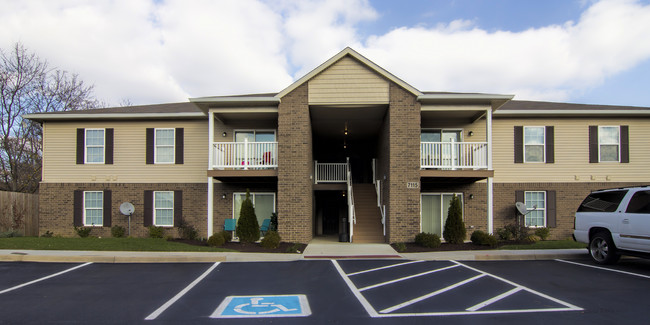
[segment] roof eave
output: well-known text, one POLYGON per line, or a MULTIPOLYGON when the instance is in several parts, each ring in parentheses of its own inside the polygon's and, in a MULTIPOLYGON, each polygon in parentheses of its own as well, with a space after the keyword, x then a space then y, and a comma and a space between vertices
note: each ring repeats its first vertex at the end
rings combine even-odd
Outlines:
POLYGON ((42 113, 26 114, 21 117, 38 122, 49 121, 78 120, 112 119, 126 120, 129 119, 198 119, 207 117, 203 112, 184 112, 180 113, 108 113, 86 114, 46 114, 42 113))
POLYGON ((584 115, 593 116, 619 116, 623 115, 632 116, 650 116, 650 110, 594 110, 582 109, 580 110, 502 110, 495 112, 495 115, 500 116, 576 116, 586 116, 584 115))

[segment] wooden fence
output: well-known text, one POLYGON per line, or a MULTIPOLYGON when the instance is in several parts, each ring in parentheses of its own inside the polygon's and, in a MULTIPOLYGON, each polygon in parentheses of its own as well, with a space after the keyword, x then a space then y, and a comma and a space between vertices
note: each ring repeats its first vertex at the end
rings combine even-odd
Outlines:
POLYGON ((25 236, 38 236, 39 223, 38 212, 38 194, 32 194, 12 192, 0 191, 0 232, 12 230, 17 230, 25 236))

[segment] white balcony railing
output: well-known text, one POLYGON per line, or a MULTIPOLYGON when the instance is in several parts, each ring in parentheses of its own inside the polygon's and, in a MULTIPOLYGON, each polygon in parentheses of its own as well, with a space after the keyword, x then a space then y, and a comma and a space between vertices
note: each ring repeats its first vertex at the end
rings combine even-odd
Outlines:
POLYGON ((213 154, 213 169, 224 169, 228 168, 245 170, 249 169, 272 168, 277 168, 277 142, 228 142, 214 143, 213 154))
POLYGON ((315 161, 315 183, 346 183, 348 179, 347 175, 348 163, 318 163, 318 161, 315 161))
POLYGON ((486 169, 488 166, 488 146, 486 142, 421 142, 420 153, 420 162, 421 168, 459 169, 486 169))

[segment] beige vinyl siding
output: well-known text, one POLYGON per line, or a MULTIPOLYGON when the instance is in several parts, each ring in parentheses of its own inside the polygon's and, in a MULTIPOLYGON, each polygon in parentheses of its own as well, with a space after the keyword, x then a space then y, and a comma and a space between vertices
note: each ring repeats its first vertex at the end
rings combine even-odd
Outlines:
POLYGON ((308 99, 310 105, 364 104, 388 104, 389 100, 389 85, 387 81, 374 72, 364 66, 353 58, 346 56, 310 80, 308 86, 308 99))
POLYGON ((127 121, 123 122, 117 121, 97 122, 93 121, 75 122, 45 122, 44 127, 43 182, 48 183, 192 183, 205 182, 207 178, 208 158, 208 124, 206 120, 194 121, 127 121), (147 165, 145 157, 146 151, 146 128, 184 128, 184 164, 179 165, 173 164, 147 165), (94 164, 76 165, 76 128, 114 128, 114 165, 94 164))
POLYGON ((494 181, 501 183, 546 182, 650 182, 650 174, 648 170, 650 163, 650 151, 646 148, 650 140, 650 119, 643 118, 625 119, 603 118, 556 118, 538 119, 528 118, 514 119, 498 118, 493 121, 493 167, 495 171, 494 181), (588 132, 588 125, 629 125, 629 141, 630 163, 609 162, 605 163, 589 163, 588 132), (542 163, 514 163, 514 129, 515 125, 524 126, 554 126, 555 163, 550 164, 542 163))

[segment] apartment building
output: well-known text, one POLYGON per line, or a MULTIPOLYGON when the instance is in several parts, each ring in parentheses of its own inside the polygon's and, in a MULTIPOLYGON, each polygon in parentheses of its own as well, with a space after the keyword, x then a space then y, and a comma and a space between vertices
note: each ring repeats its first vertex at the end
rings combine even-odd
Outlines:
POLYGON ((184 103, 109 108, 80 111, 32 114, 25 117, 43 124, 43 176, 40 188, 40 231, 73 236, 73 226, 95 227, 92 234, 108 236, 112 225, 126 225, 129 220, 118 211, 121 202, 130 202, 136 207, 131 219, 131 235, 147 236, 149 226, 165 227, 171 235, 182 220, 196 227, 203 237, 223 229, 226 219, 238 219, 241 202, 249 189, 260 222, 277 212, 282 240, 307 243, 315 236, 330 235, 350 242, 410 242, 418 232, 442 233, 448 205, 454 194, 461 199, 468 234, 477 229, 492 232, 518 220, 530 227, 550 227, 553 239, 571 236, 574 212, 589 190, 650 183, 650 154, 646 146, 650 139, 650 108, 556 103, 513 100, 513 95, 419 91, 348 47, 278 93, 192 98, 184 103), (524 216, 518 216, 514 202, 524 202, 530 211, 524 216))

